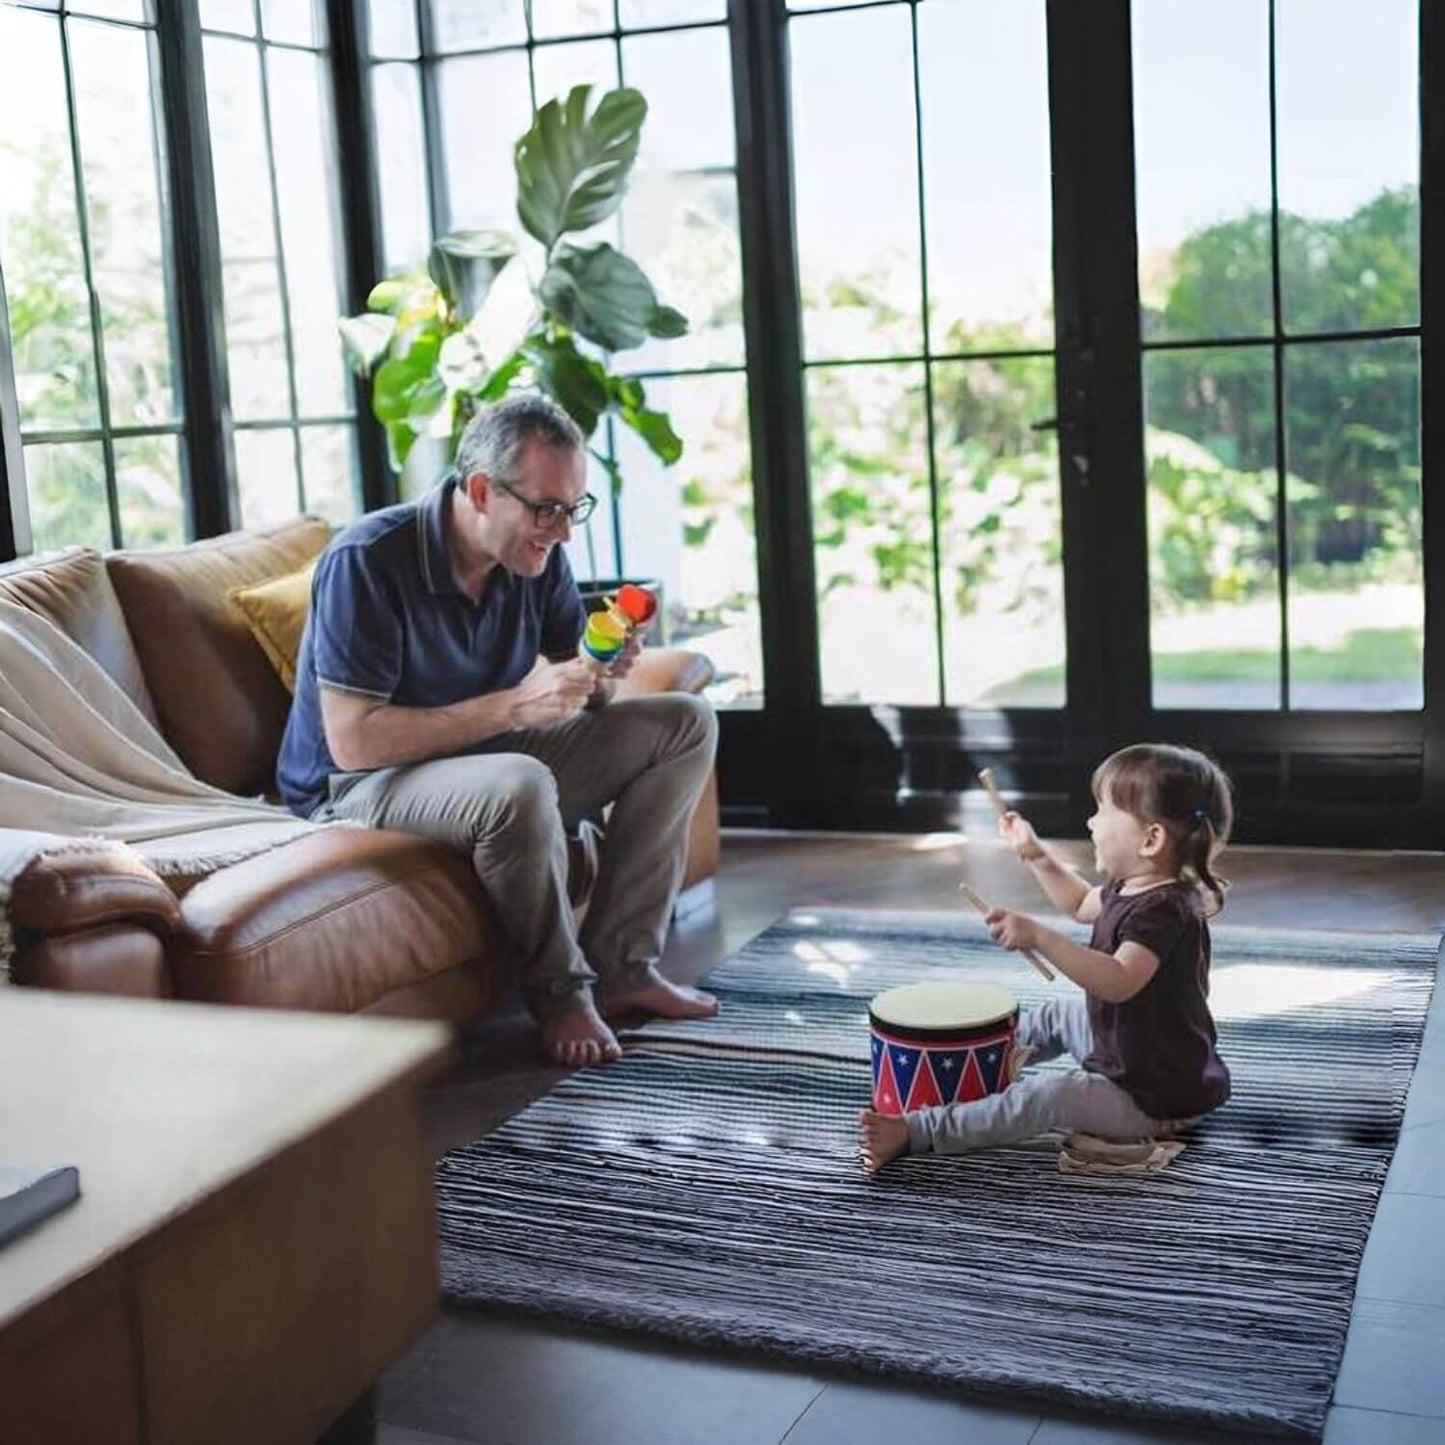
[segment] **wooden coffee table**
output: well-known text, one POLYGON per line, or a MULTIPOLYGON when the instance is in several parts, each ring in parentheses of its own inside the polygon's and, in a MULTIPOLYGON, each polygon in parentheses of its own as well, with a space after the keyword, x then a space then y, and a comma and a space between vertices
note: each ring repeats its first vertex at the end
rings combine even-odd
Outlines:
POLYGON ((437 1275, 432 1168, 423 1133, 419 1090, 449 1051, 449 1031, 437 1024, 57 994, 0 986, 0 1161, 25 1165, 77 1164, 83 1197, 0 1249, 0 1440, 87 1445, 303 1445, 327 1431, 436 1313, 437 1275))

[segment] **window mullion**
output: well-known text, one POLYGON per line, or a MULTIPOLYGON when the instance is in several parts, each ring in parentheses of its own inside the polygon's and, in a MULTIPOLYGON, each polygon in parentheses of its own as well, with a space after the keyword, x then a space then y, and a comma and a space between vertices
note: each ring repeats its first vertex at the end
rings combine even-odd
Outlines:
POLYGON ((16 388, 3 271, 0 271, 0 562, 5 562, 30 551, 32 542, 19 422, 18 398, 16 388))
POLYGON ((937 472, 934 417, 929 275, 924 157, 924 142, 917 2, 909 5, 913 77, 914 121, 916 153, 917 214, 920 246, 920 292, 923 353, 926 458, 928 474, 932 585, 934 608, 934 628, 936 683, 939 705, 947 705, 947 675, 945 654, 939 486, 937 472))
POLYGON ((1274 341, 1272 350, 1275 429, 1276 500, 1275 536, 1280 627, 1281 706, 1285 712, 1292 708, 1289 601, 1289 521, 1288 506, 1283 335, 1278 146, 1276 20, 1274 0, 1270 0, 1268 11, 1269 148, 1271 197, 1270 247, 1271 251, 1271 288, 1274 341))
POLYGON ((431 9, 426 0, 416 0, 423 136, 426 153, 430 227, 433 240, 450 227, 450 205, 442 131, 437 58, 432 34, 431 9))
POLYGON ((195 0, 155 0, 161 63, 171 235, 174 254, 186 260, 175 276, 186 440, 182 453, 189 531, 198 538, 219 535, 240 524, 225 338, 223 277, 205 85, 203 43, 195 0))
POLYGON ((306 511, 305 487, 302 473, 295 349, 290 298, 281 219, 281 205, 272 125, 267 45, 263 36, 260 0, 253 0, 258 38, 256 42, 261 86, 262 117, 268 174, 268 185, 273 211, 273 238, 276 250, 277 275, 282 313, 283 340, 287 371, 287 390, 299 512, 306 511))
MULTIPOLYGON (((332 84, 331 88, 339 162, 346 287, 350 312, 362 312, 371 290, 384 272, 380 219, 381 212, 370 93, 369 22, 367 7, 350 4, 350 0, 328 0, 327 21, 332 84)), ((398 487, 391 471, 384 433, 370 412, 370 385, 353 375, 351 381, 361 472, 361 504, 366 512, 398 501, 398 487)))
POLYGON ((735 98, 735 129, 743 278, 743 317, 748 373, 748 403, 758 549, 759 610, 762 634, 769 766, 766 783, 769 822, 783 827, 806 816, 812 785, 809 768, 818 753, 813 728, 820 706, 816 592, 797 266, 792 207, 792 168, 787 19, 769 0, 737 0, 729 7, 735 98))
POLYGON ((70 17, 59 18, 61 56, 83 272, 87 292, 98 414, 103 458, 107 506, 113 546, 120 547, 123 542, 116 484, 114 444, 110 434, 111 419, 103 331, 99 299, 94 280, 90 238, 88 203, 83 171, 69 34, 70 17))

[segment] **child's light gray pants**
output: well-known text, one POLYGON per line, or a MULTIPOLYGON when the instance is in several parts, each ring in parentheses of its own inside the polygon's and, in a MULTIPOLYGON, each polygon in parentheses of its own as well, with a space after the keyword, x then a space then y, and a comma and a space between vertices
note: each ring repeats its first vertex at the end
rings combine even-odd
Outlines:
MULTIPOLYGON (((906 1115, 911 1152, 955 1153, 1017 1142, 1051 1130, 1084 1133, 1115 1141, 1128 1142, 1170 1134, 1181 1122, 1154 1120, 1141 1111, 1127 1092, 1108 1079, 1080 1068, 1061 1073, 1026 1074, 1000 1093, 971 1102, 924 1109, 906 1115)), ((1020 1015, 1016 1044, 1034 1049, 1033 1061, 1042 1062, 1066 1052, 1082 1063, 1093 1047, 1084 996, 1047 1002, 1020 1015)))

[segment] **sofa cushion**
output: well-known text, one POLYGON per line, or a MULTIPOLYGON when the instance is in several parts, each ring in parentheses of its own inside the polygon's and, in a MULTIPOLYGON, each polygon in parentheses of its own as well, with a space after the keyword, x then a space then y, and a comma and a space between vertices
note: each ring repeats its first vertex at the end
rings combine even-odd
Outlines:
POLYGON ((484 904, 468 860, 461 854, 406 833, 339 826, 320 830, 221 871, 198 883, 182 901, 183 926, 171 953, 175 991, 178 997, 216 1002, 351 1011, 368 1008, 387 995, 470 960, 502 958, 492 913, 484 904))
POLYGON ((296 666, 309 608, 311 585, 316 563, 314 558, 305 567, 281 577, 253 586, 234 589, 230 594, 231 600, 242 612, 252 633, 289 693, 295 693, 296 666))
POLYGON ((229 595, 233 590, 294 572, 326 547, 330 527, 319 519, 299 518, 275 527, 206 540, 173 550, 114 553, 105 562, 128 624, 163 732, 190 769, 203 780, 232 792, 254 796, 272 788, 275 762, 291 699, 229 595))
POLYGON ((51 622, 83 648, 130 697, 154 725, 158 719, 125 618, 100 553, 88 548, 72 548, 60 552, 25 559, 0 567, 0 598, 25 607, 51 622))
MULTIPOLYGON (((351 1011, 378 1007, 382 1000, 430 985, 439 975, 464 963, 480 967, 484 993, 494 998, 508 980, 509 951, 464 854, 404 832, 339 825, 322 829, 223 870, 197 883, 181 901, 182 927, 170 950, 176 995, 211 1002, 351 1011)), ((596 839, 569 841, 569 893, 575 906, 582 905, 596 877, 596 839)))

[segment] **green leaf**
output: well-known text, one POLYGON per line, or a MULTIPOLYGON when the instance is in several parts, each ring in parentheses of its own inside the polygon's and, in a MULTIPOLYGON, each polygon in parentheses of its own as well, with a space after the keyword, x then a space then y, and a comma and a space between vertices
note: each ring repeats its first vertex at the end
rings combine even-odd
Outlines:
POLYGON ((648 336, 648 322, 658 307, 652 285, 638 265, 606 243, 579 248, 565 243, 558 248, 537 289, 543 304, 563 323, 609 351, 619 351, 638 346, 648 336))
POLYGON ((430 403, 437 389, 444 395, 446 387, 435 371, 441 344, 440 333, 429 333, 417 337, 409 351, 402 356, 390 358, 378 368, 373 382, 372 409, 377 419, 384 423, 406 420, 415 411, 430 406, 424 414, 430 415, 441 402, 430 403))
POLYGON ((493 370, 482 388, 477 394, 479 400, 485 403, 493 402, 502 398, 527 361, 526 353, 520 349, 514 352, 493 370))
POLYGON ((622 408, 619 413, 621 420, 642 438, 655 455, 666 465, 673 465, 683 454, 683 443, 673 429, 669 418, 665 413, 649 410, 637 410, 630 408, 622 408))
POLYGON ((550 100, 536 112, 531 129, 515 144, 514 156, 518 182, 518 214, 526 230, 550 251, 562 234, 588 229, 614 213, 621 201, 626 181, 636 158, 647 102, 637 90, 623 87, 605 94, 590 117, 587 112, 591 86, 575 86, 564 102, 550 100))
POLYGON ((372 395, 373 412, 378 420, 384 423, 402 420, 410 413, 409 396, 422 376, 403 358, 391 358, 379 368, 374 379, 372 395))
POLYGON ((369 311, 394 314, 405 304, 416 286, 416 278, 412 276, 399 276, 385 279, 374 286, 367 298, 366 306, 369 311))
POLYGON ((657 305, 648 320, 647 327, 649 334, 658 339, 671 339, 683 336, 688 332, 689 326, 687 318, 679 311, 667 305, 657 305))
POLYGON ((428 260, 428 273, 455 313, 467 318, 475 315, 497 275, 516 254, 516 243, 508 233, 495 230, 464 230, 442 236, 432 246, 428 260))
POLYGON ((364 314, 359 316, 341 319, 338 324, 346 359, 359 376, 367 375, 386 352, 396 332, 396 322, 391 316, 364 314))
POLYGON ((422 430, 428 430, 427 423, 441 412, 450 394, 450 390, 440 376, 433 374, 422 379, 409 393, 408 423, 415 428, 419 425, 422 430))
POLYGON ((606 380, 607 374, 600 364, 582 356, 569 336, 548 338, 540 335, 530 338, 523 349, 536 369, 542 390, 568 413, 586 438, 593 434, 602 414, 609 409, 611 399, 606 380))
POLYGON ((396 359, 402 361, 408 369, 420 376, 431 372, 437 367, 442 346, 446 338, 444 332, 437 323, 433 322, 412 331, 402 338, 407 344, 396 359))
POLYGON ((642 408, 645 404, 645 392, 642 383, 635 378, 612 376, 609 380, 609 390, 614 401, 619 407, 642 408))
POLYGON ((400 472, 419 434, 403 421, 386 422, 385 428, 391 465, 394 471, 400 472))

